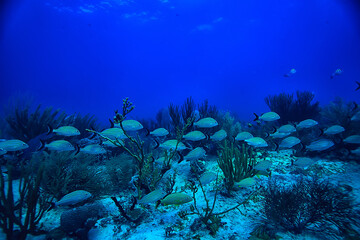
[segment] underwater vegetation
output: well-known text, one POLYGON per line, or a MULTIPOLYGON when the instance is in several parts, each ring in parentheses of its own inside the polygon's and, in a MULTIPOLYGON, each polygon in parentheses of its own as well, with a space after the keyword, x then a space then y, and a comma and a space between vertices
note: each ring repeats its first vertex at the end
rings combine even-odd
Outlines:
POLYGON ((320 111, 319 102, 312 103, 315 96, 314 94, 308 91, 296 91, 296 99, 293 93, 289 94, 290 93, 281 93, 277 95, 270 95, 265 98, 265 101, 270 110, 279 114, 282 117, 278 120, 280 124, 286 124, 290 122, 298 122, 307 119, 316 119, 320 111))
POLYGON ((264 191, 264 206, 266 222, 272 224, 273 227, 279 231, 279 226, 288 231, 299 234, 306 230, 316 231, 320 231, 328 237, 334 234, 344 234, 352 231, 352 226, 358 224, 357 214, 353 207, 354 201, 348 190, 330 183, 326 180, 315 177, 297 179, 296 182, 285 184, 275 179, 270 180, 267 187, 264 191))

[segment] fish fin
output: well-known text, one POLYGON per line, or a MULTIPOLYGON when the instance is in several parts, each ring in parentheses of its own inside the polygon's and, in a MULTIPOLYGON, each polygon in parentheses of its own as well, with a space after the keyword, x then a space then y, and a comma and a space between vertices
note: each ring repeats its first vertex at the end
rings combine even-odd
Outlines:
POLYGON ((146 131, 146 135, 144 136, 149 136, 150 134, 150 133, 149 129, 145 128, 144 128, 146 131))
POLYGON ((52 132, 53 134, 53 129, 50 125, 49 123, 48 126, 47 124, 48 130, 47 135, 51 134, 52 132))
POLYGON ((114 123, 109 117, 110 127, 110 128, 114 128, 114 123))
POLYGON ((40 139, 41 146, 40 144, 40 147, 36 150, 39 151, 40 151, 44 149, 45 148, 45 144, 44 140, 40 139))
POLYGON ((179 152, 177 152, 180 158, 178 162, 179 163, 180 163, 184 160, 184 156, 179 152))
POLYGON ((153 140, 156 142, 156 146, 152 149, 157 149, 160 145, 158 141, 155 139, 153 140))
POLYGON ((207 134, 205 134, 207 142, 209 139, 210 141, 210 136, 207 134))
POLYGON ((360 82, 356 81, 356 82, 358 85, 356 89, 354 90, 356 91, 360 89, 360 82))
POLYGON ((76 144, 75 147, 75 156, 80 152, 80 148, 79 145, 76 144))
POLYGON ((234 142, 235 144, 236 140, 235 136, 232 136, 233 140, 233 144, 234 142))
POLYGON ((255 119, 252 121, 258 121, 259 120, 259 116, 255 113, 252 113, 255 115, 255 119))
POLYGON ((317 137, 321 137, 324 133, 324 129, 319 128, 320 132, 319 136, 317 137))

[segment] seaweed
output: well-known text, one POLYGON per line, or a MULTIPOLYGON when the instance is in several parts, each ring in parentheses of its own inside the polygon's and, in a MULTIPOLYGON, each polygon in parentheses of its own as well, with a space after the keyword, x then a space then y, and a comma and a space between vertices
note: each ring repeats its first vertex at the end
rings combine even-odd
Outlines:
POLYGON ((296 99, 294 99, 294 94, 281 93, 277 95, 270 95, 265 98, 265 102, 270 109, 270 110, 275 112, 279 114, 281 118, 277 121, 281 124, 286 124, 289 122, 298 122, 307 119, 315 119, 318 115, 320 111, 319 102, 312 103, 315 96, 314 94, 308 91, 296 91, 296 99))
POLYGON ((218 151, 218 164, 222 171, 224 175, 224 179, 226 190, 230 193, 234 186, 235 182, 238 182, 244 178, 251 177, 255 175, 255 170, 251 167, 254 166, 255 159, 250 152, 250 155, 244 144, 242 146, 241 151, 235 146, 233 142, 229 145, 229 141, 226 140, 221 147, 221 151, 218 151))
POLYGON ((50 125, 53 127, 58 127, 63 122, 66 117, 65 113, 59 109, 53 111, 53 107, 48 107, 41 111, 41 105, 38 105, 35 111, 31 112, 30 106, 28 105, 23 107, 19 106, 15 107, 12 112, 8 113, 8 114, 5 118, 9 126, 8 133, 12 137, 26 142, 46 132, 47 132, 47 126, 50 125))
POLYGON ((209 105, 208 99, 206 99, 202 102, 201 106, 199 103, 198 108, 200 115, 201 118, 210 117, 216 119, 218 118, 219 112, 218 107, 217 109, 216 105, 209 105))
POLYGON ((133 165, 133 158, 129 155, 125 153, 116 156, 110 157, 107 161, 105 165, 107 172, 109 176, 109 179, 111 183, 109 187, 110 187, 115 191, 124 190, 128 187, 135 170, 134 166, 133 165))
POLYGON ((194 118, 195 106, 196 106, 194 101, 192 97, 188 97, 182 105, 180 106, 170 103, 169 108, 168 106, 169 115, 170 117, 173 130, 176 132, 177 129, 181 129, 182 128, 187 124, 188 120, 190 120, 194 118))

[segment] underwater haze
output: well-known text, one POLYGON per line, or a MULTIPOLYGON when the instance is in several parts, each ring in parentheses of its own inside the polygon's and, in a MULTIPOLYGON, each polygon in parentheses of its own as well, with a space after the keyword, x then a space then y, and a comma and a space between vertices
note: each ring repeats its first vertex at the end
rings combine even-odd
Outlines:
POLYGON ((136 106, 136 117, 154 117, 157 111, 168 106, 170 102, 180 104, 190 95, 198 102, 207 99, 221 109, 234 111, 244 120, 251 120, 253 112, 268 112, 264 97, 284 92, 309 91, 315 93, 315 99, 323 105, 339 96, 348 101, 359 100, 360 91, 355 91, 360 74, 360 18, 358 1, 344 0, 283 0, 279 1, 163 0, 129 1, 125 0, 76 0, 70 1, 50 0, 44 1, 18 0, 2 2, 0 52, 1 102, 6 103, 10 96, 25 92, 33 96, 37 102, 64 109, 68 113, 91 113, 103 121, 113 115, 113 111, 121 107, 121 99, 129 96, 136 106), (344 72, 334 78, 329 78, 338 68, 344 72), (297 73, 290 77, 283 76, 294 68, 297 73))

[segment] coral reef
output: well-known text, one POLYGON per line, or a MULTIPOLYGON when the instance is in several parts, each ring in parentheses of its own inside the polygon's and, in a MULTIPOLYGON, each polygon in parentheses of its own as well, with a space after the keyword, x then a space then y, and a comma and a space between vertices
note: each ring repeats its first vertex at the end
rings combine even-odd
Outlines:
POLYGON ((294 94, 283 93, 276 95, 270 95, 265 98, 265 101, 270 110, 275 112, 282 117, 277 121, 281 124, 286 124, 290 122, 298 122, 307 119, 313 119, 317 117, 320 111, 319 102, 312 103, 315 96, 314 94, 308 91, 300 92, 302 91, 296 91, 296 99, 294 99, 294 94))

